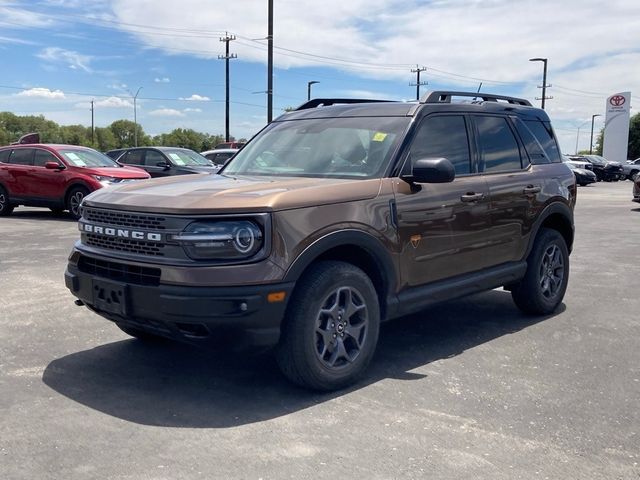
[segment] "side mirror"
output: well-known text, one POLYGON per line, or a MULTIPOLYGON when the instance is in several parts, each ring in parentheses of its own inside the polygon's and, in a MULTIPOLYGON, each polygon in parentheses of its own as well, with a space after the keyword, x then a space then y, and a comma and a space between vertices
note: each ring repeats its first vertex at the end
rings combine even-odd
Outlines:
POLYGON ((161 167, 162 167, 166 170, 170 169, 171 168, 171 164, 167 162, 157 162, 156 166, 161 167))
POLYGON ((64 167, 61 165, 59 163, 50 161, 45 163, 44 167, 49 170, 62 170, 64 167))
POLYGON ((455 177, 455 169, 452 163, 446 158, 417 159, 413 164, 411 176, 406 176, 402 179, 411 183, 445 183, 452 182, 455 177))

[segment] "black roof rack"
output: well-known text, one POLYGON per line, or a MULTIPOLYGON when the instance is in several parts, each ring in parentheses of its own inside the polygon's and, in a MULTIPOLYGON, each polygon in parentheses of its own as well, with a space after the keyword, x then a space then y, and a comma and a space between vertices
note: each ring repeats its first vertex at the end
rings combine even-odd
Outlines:
POLYGON ((420 103, 451 103, 453 97, 469 97, 487 102, 496 102, 500 100, 506 101, 507 103, 527 106, 531 106, 531 104, 528 100, 514 97, 499 95, 476 92, 441 91, 431 91, 424 94, 420 100, 420 103))
POLYGON ((295 109, 297 111, 315 108, 319 106, 328 106, 340 104, 374 103, 392 102, 391 100, 367 99, 341 98, 317 98, 306 102, 295 109))

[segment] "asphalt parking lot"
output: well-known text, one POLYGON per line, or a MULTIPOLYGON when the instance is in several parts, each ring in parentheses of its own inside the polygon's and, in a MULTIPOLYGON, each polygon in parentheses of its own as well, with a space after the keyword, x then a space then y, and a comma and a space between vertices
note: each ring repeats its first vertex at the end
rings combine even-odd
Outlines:
POLYGON ((576 241, 571 260, 571 276, 564 304, 553 317, 524 317, 512 303, 509 293, 497 290, 441 305, 385 326, 368 379, 349 390, 331 394, 314 394, 287 384, 269 354, 247 355, 223 351, 210 353, 171 343, 149 345, 129 338, 109 322, 74 304, 62 277, 68 253, 77 236, 76 222, 41 209, 18 208, 12 216, 0 219, 0 479, 173 479, 212 478, 275 479, 287 478, 580 479, 640 479, 640 309, 639 276, 640 205, 631 202, 631 181, 580 187, 576 216, 576 241))

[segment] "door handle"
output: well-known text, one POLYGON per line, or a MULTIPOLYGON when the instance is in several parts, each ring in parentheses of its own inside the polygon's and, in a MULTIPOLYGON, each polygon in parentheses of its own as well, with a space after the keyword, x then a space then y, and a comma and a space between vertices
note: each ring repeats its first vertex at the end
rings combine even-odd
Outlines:
POLYGON ((526 194, 533 194, 538 193, 541 191, 541 187, 540 186, 528 185, 528 186, 524 188, 523 193, 526 194))
POLYGON ((466 194, 465 194, 460 197, 461 201, 466 202, 473 202, 481 200, 485 197, 483 193, 478 193, 470 192, 466 194))

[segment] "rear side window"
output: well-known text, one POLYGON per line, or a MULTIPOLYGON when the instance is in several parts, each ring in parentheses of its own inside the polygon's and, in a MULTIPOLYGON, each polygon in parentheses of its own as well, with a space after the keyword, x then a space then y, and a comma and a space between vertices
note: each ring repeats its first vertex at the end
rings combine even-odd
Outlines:
POLYGON ((47 162, 54 162, 60 164, 59 160, 51 153, 45 150, 36 149, 35 153, 34 164, 36 166, 44 167, 47 162))
POLYGON ((141 165, 143 162, 143 150, 137 150, 133 151, 130 151, 125 154, 119 161, 126 164, 135 165, 141 165))
POLYGON ((30 149, 14 149, 9 159, 9 163, 19 165, 33 165, 34 149, 28 148, 30 149))
POLYGON ((419 128, 413 141, 410 153, 412 162, 421 159, 446 157, 454 166, 456 175, 462 175, 471 173, 469 146, 465 117, 456 115, 430 116, 424 119, 419 128))
POLYGON ((6 150, 4 150, 0 151, 0 162, 5 163, 7 163, 11 152, 10 148, 6 150))
POLYGON ((547 156, 552 163, 561 163, 561 155, 552 130, 550 122, 544 122, 536 120, 526 120, 524 123, 534 135, 544 150, 547 156))
POLYGON ((551 163, 543 148, 533 134, 521 120, 516 117, 514 120, 517 131, 524 145, 530 160, 532 164, 536 165, 539 164, 546 164, 551 163))
POLYGON ((478 132, 478 140, 480 151, 480 171, 487 173, 494 173, 498 172, 520 170, 522 166, 519 146, 506 118, 502 117, 486 116, 473 116, 478 132))

